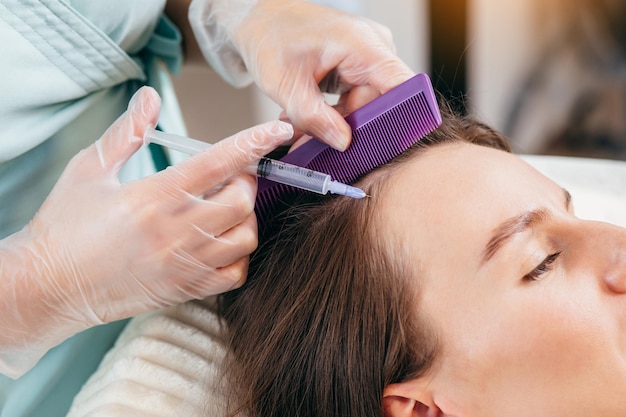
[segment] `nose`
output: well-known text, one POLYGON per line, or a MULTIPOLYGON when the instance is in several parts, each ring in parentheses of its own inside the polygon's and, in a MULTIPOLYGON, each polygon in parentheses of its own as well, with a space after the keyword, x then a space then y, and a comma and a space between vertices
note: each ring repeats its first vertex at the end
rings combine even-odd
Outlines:
POLYGON ((586 225, 585 232, 582 237, 585 242, 586 250, 580 256, 587 258, 587 262, 594 266, 594 272, 602 282, 607 290, 618 294, 622 294, 626 293, 626 229, 610 224, 598 222, 585 221, 586 225))

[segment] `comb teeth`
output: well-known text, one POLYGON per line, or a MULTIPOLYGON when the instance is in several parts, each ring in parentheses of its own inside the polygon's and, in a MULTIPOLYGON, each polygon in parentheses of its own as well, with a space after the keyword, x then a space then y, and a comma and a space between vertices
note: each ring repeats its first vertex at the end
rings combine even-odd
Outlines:
POLYGON ((406 150, 412 145, 439 126, 435 117, 430 111, 424 94, 420 92, 382 113, 377 117, 353 129, 353 145, 343 152, 338 152, 329 147, 321 152, 308 164, 308 168, 323 172, 329 172, 329 168, 335 173, 330 175, 335 180, 346 183, 352 183, 375 168, 388 162, 406 150))
MULTIPOLYGON (((390 161, 441 125, 442 120, 430 81, 426 74, 419 74, 375 99, 346 117, 353 133, 351 144, 346 151, 340 152, 316 140, 312 139, 284 157, 282 161, 329 174, 333 179, 345 183, 351 184, 373 169, 390 161)), ((283 199, 288 200, 291 196, 306 192, 295 188, 260 178, 255 208, 261 237, 265 225, 283 199)))

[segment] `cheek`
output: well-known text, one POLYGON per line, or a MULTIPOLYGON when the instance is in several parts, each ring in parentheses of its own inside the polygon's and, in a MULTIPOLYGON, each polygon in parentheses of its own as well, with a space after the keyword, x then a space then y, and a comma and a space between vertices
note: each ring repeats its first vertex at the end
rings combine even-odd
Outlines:
POLYGON ((554 398, 560 398, 558 407, 575 407, 594 402, 591 386, 600 388, 609 381, 619 356, 615 338, 617 330, 600 302, 597 291, 579 291, 561 284, 561 288, 545 282, 512 289, 502 297, 498 303, 491 305, 491 317, 484 317, 485 323, 482 331, 475 331, 479 338, 475 343, 473 357, 467 359, 480 383, 485 402, 502 415, 516 415, 513 407, 523 404, 538 412, 556 412, 554 398))

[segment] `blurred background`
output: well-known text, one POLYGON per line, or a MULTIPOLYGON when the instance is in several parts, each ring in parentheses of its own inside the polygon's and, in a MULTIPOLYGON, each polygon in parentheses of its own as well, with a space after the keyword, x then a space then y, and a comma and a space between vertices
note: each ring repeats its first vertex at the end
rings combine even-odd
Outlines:
MULTIPOLYGON (((428 72, 436 90, 450 100, 456 109, 476 116, 508 135, 516 153, 597 157, 626 160, 626 8, 626 0, 360 0, 327 0, 317 2, 368 17, 387 26, 392 30, 399 55, 417 72, 428 72)), ((237 90, 225 83, 208 68, 187 66, 174 81, 190 136, 214 142, 252 125, 277 118, 281 110, 253 86, 237 90), (201 96, 197 91, 209 91, 212 97, 201 96)))

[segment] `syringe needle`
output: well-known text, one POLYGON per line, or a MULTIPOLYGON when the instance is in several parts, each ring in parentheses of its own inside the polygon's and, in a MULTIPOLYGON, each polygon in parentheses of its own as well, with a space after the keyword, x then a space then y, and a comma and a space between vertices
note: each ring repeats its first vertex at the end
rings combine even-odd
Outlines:
POLYGON ((359 188, 355 187, 335 181, 332 181, 330 185, 329 191, 334 194, 342 195, 354 198, 359 199, 366 197, 366 193, 359 188))

